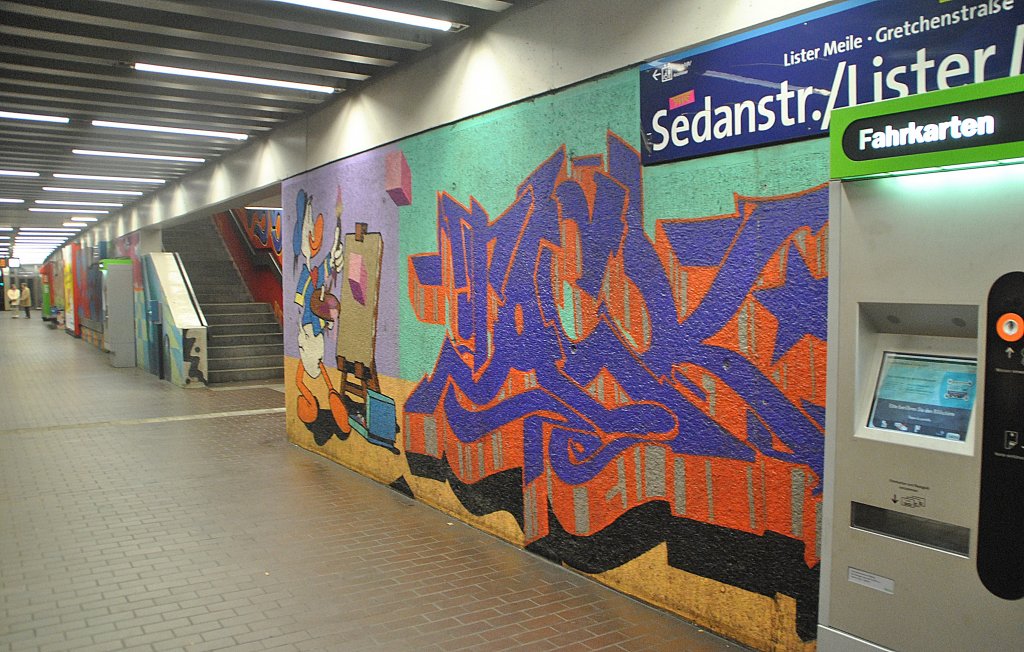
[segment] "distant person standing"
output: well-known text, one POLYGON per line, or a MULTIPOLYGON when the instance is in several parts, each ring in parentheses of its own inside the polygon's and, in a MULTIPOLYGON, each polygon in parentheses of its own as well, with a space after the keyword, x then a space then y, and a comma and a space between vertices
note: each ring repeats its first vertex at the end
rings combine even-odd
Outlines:
POLYGON ((31 307, 32 305, 31 296, 31 292, 26 282, 21 282, 20 305, 24 309, 26 318, 30 318, 31 307))
POLYGON ((7 291, 7 298, 14 314, 12 314, 11 318, 19 318, 18 309, 20 306, 20 299, 21 293, 18 287, 12 286, 7 291))

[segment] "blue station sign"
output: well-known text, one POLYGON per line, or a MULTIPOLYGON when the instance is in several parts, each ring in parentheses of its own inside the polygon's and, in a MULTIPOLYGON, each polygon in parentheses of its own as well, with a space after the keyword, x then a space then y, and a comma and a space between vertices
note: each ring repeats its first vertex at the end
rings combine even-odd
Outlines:
POLYGON ((1021 74, 1024 57, 1024 0, 849 0, 641 65, 640 72, 641 149, 644 165, 687 159, 776 143, 827 135, 832 110, 1021 74))

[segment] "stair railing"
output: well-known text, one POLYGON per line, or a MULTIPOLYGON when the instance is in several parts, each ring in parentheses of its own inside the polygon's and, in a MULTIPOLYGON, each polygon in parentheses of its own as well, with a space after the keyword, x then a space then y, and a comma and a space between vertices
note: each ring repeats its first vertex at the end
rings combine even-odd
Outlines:
POLYGON ((189 276, 184 266, 179 253, 175 252, 169 252, 174 256, 174 259, 186 287, 190 301, 200 322, 204 326, 208 326, 204 313, 196 296, 189 276))

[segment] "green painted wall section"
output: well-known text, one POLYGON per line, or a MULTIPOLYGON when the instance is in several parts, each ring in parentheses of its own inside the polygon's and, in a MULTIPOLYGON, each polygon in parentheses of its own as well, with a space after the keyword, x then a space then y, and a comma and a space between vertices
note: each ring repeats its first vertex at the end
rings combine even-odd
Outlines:
POLYGON ((828 180, 829 147, 827 138, 817 138, 768 148, 750 150, 645 168, 645 221, 648 232, 652 234, 654 223, 659 219, 701 217, 731 213, 735 210, 734 194, 758 197, 784 195, 805 190, 828 180))
MULTIPOLYGON (((639 90, 636 69, 629 69, 419 135, 399 143, 412 171, 413 203, 401 209, 400 260, 417 253, 436 250, 437 192, 446 192, 467 206, 474 197, 493 219, 502 213, 514 200, 516 186, 557 149, 565 145, 569 157, 606 153, 606 134, 610 130, 632 144, 639 145, 639 90)), ((750 196, 782 195, 803 190, 828 180, 828 139, 822 138, 645 168, 645 227, 651 235, 657 219, 699 217, 731 213, 734 209, 734 193, 750 196)), ((407 380, 417 380, 432 369, 446 327, 419 323, 408 300, 408 280, 404 268, 398 271, 400 330, 400 376, 407 380)))

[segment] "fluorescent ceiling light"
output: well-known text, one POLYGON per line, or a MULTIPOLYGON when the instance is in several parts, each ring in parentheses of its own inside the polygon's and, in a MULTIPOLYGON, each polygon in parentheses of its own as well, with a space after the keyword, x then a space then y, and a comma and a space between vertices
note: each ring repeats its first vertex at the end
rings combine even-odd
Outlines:
POLYGON ((256 210, 277 211, 281 211, 283 208, 279 207, 253 206, 245 206, 244 208, 247 210, 256 210))
POLYGON ((24 203, 24 199, 4 198, 0 198, 0 203, 7 203, 11 204, 20 203, 24 203))
POLYGON ((0 170, 0 176, 10 176, 33 177, 37 177, 41 175, 37 172, 35 172, 12 170, 0 170))
POLYGON ((95 217, 84 216, 74 216, 70 218, 71 221, 80 222, 95 222, 99 219, 95 217))
MULTIPOLYGON (((25 252, 28 254, 17 256, 20 258, 19 265, 31 265, 43 263, 50 252, 42 253, 44 252, 25 252)), ((15 267, 15 264, 10 264, 9 267, 15 267)))
POLYGON ((13 227, 7 226, 0 226, 0 232, 10 232, 14 230, 13 227))
POLYGON ((79 155, 114 157, 142 159, 201 163, 206 162, 204 158, 147 154, 90 150, 77 149, 73 149, 71 153, 79 155))
POLYGON ((52 175, 54 178, 84 180, 112 181, 119 182, 141 183, 156 184, 161 184, 165 183, 165 179, 151 178, 121 177, 117 176, 86 175, 76 174, 56 173, 52 175))
POLYGON ((143 63, 135 63, 134 68, 138 71, 159 73, 251 84, 262 85, 330 94, 336 91, 333 87, 270 79, 219 73, 190 69, 162 66, 143 63))
POLYGON ((77 213, 100 214, 109 214, 110 211, 104 210, 87 209, 69 208, 65 209, 47 208, 29 208, 29 212, 40 212, 63 213, 77 213))
POLYGON ((237 140, 248 140, 248 134, 225 132, 186 128, 182 128, 117 122, 98 120, 93 120, 91 124, 98 127, 116 128, 130 130, 199 136, 217 138, 225 138, 237 140))
POLYGON ((122 203, 102 202, 72 201, 51 200, 36 200, 34 203, 44 205, 66 205, 83 206, 106 207, 123 207, 122 203))
POLYGON ((284 3, 363 17, 442 31, 450 31, 456 26, 453 22, 394 11, 364 6, 346 2, 327 0, 275 0, 284 3))
POLYGON ((34 121, 57 123, 66 124, 71 120, 66 117, 51 116, 4 111, 0 111, 0 118, 34 121))
POLYGON ((69 221, 64 223, 63 221, 62 226, 71 228, 80 229, 86 228, 88 225, 84 223, 80 222, 73 222, 69 221))
POLYGON ((107 190, 101 189, 73 188, 60 187, 42 187, 44 191, 101 194, 117 195, 140 196, 144 193, 140 191, 107 190))

